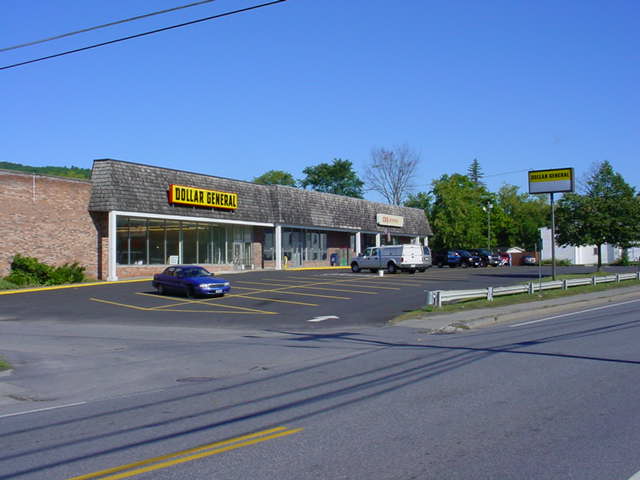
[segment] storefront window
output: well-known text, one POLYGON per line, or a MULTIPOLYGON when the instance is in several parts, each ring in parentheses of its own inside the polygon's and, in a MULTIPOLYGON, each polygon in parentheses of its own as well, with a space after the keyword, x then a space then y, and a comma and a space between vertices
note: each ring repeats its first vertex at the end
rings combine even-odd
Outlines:
POLYGON ((180 262, 180 221, 172 221, 166 220, 166 249, 165 264, 178 263, 180 262))
POLYGON ((148 233, 149 255, 149 264, 165 264, 165 224, 164 220, 150 219, 148 221, 148 233))
POLYGON ((198 263, 198 235, 197 224, 193 223, 182 222, 182 259, 181 263, 190 264, 198 263))
POLYGON ((137 265, 147 264, 147 230, 146 219, 130 218, 129 221, 129 238, 130 260, 130 264, 137 265))
POLYGON ((198 241, 198 263, 211 263, 211 231, 212 227, 208 225, 199 224, 197 233, 198 241))
POLYGON ((274 233, 271 231, 265 231, 264 234, 263 258, 263 260, 268 261, 274 260, 275 256, 274 251, 274 233))
POLYGON ((129 264, 129 217, 117 217, 116 236, 116 242, 117 262, 118 264, 127 265, 129 264))

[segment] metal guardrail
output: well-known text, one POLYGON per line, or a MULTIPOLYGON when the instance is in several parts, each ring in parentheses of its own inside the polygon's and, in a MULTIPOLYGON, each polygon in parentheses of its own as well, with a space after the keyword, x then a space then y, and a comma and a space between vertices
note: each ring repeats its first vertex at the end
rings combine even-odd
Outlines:
POLYGON ((594 285, 613 282, 619 283, 621 281, 634 279, 640 281, 640 272, 634 273, 627 273, 603 276, 595 276, 582 278, 552 281, 539 283, 534 281, 524 285, 519 285, 499 287, 489 287, 480 289, 458 290, 447 290, 427 291, 427 305, 433 305, 440 308, 443 304, 455 302, 461 300, 467 300, 483 298, 489 301, 493 301, 494 297, 498 296, 524 293, 533 294, 539 291, 562 288, 564 290, 575 286, 594 285))

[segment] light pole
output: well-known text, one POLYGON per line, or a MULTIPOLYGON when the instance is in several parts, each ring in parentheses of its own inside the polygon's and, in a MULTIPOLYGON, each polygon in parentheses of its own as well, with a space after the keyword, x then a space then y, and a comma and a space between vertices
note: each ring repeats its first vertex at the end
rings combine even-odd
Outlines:
POLYGON ((487 235, 488 249, 490 252, 491 248, 490 238, 491 232, 491 209, 494 207, 490 201, 487 205, 482 207, 483 211, 487 212, 488 216, 488 226, 487 235))

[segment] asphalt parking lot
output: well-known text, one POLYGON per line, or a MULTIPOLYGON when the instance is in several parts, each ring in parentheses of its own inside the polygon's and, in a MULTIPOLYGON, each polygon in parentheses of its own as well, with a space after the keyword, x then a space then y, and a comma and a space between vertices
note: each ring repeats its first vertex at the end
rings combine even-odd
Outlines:
MULTIPOLYGON (((263 329, 267 330, 340 328, 356 326, 382 326, 391 319, 404 312, 417 309, 424 305, 427 290, 467 289, 506 285, 530 281, 538 278, 538 267, 492 268, 474 269, 432 268, 423 273, 410 274, 404 273, 379 275, 365 272, 355 274, 347 270, 269 271, 220 275, 231 281, 232 291, 223 297, 189 299, 178 295, 158 295, 147 280, 0 295, 0 320, 128 324, 135 325, 240 328, 263 329)), ((591 273, 593 268, 568 267, 558 270, 576 273, 591 273)), ((550 267, 543 267, 543 274, 550 274, 550 267)))

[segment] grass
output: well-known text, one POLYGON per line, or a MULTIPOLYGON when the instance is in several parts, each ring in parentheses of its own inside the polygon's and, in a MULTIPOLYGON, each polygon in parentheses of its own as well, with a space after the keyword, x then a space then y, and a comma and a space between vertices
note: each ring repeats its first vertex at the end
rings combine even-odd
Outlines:
POLYGON ((8 363, 5 359, 0 356, 0 371, 8 370, 12 368, 11 364, 8 363))
MULTIPOLYGON (((451 313, 486 308, 492 308, 517 304, 526 303, 565 297, 581 294, 597 292, 632 286, 640 286, 640 281, 636 280, 626 280, 619 283, 612 282, 600 284, 595 286, 591 285, 572 287, 566 290, 558 289, 537 292, 532 295, 523 293, 519 294, 500 296, 494 297, 494 301, 490 302, 485 299, 479 299, 463 301, 444 305, 440 308, 433 306, 426 306, 418 310, 406 313, 395 319, 394 322, 431 314, 451 313)), ((557 276, 558 280, 573 278, 584 278, 585 275, 565 275, 557 276)), ((606 275, 606 273, 600 272, 599 276, 606 275)))

